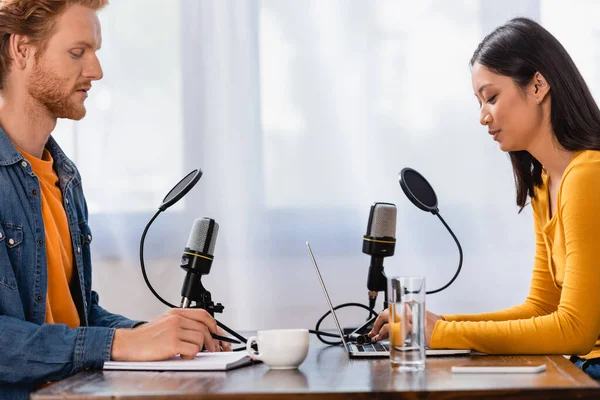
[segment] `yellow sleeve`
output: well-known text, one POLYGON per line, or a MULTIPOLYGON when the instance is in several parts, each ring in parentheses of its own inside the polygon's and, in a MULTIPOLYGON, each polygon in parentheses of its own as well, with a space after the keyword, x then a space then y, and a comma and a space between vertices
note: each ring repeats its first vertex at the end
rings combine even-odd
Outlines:
MULTIPOLYGON (((593 347, 600 331, 600 248, 596 243, 600 235, 600 170, 596 165, 580 164, 574 166, 565 173, 561 190, 557 217, 561 218, 564 229, 566 251, 565 270, 561 297, 557 309, 550 314, 531 318, 504 321, 452 322, 440 321, 435 325, 431 341, 431 348, 458 348, 471 349, 494 354, 587 354, 593 347)), ((552 283, 545 290, 551 290, 552 283)))
POLYGON ((536 202, 531 202, 534 209, 534 224, 536 240, 535 258, 531 284, 529 294, 524 303, 504 310, 494 312, 474 314, 441 315, 447 321, 505 321, 510 320, 525 319, 549 314, 557 309, 560 297, 560 290, 554 285, 552 277, 548 268, 548 257, 541 229, 541 225, 536 208, 536 202))

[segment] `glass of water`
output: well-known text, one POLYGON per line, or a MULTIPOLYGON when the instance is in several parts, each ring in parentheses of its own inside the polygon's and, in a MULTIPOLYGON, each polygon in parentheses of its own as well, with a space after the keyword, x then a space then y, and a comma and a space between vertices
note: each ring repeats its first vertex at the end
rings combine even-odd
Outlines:
POLYGON ((417 371, 424 370, 425 364, 425 316, 426 312, 425 301, 426 290, 424 277, 390 277, 388 281, 389 325, 390 329, 390 360, 393 367, 403 371, 417 371))

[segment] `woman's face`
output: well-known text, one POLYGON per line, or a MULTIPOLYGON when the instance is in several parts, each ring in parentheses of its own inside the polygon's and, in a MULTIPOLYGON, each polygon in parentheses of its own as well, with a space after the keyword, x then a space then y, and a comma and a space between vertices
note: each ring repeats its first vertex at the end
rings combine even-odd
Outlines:
POLYGON ((480 105, 480 123, 487 127, 489 133, 503 151, 512 151, 527 150, 538 135, 543 121, 541 109, 539 105, 540 97, 536 90, 534 82, 528 87, 523 90, 516 85, 511 78, 493 72, 479 63, 475 63, 472 68, 472 83, 474 92, 480 105))

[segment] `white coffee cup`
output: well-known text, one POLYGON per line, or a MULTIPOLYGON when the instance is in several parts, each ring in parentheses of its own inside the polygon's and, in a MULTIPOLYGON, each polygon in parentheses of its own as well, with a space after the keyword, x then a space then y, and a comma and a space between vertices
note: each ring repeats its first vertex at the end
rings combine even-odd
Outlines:
POLYGON ((268 365, 271 369, 279 370, 288 369, 295 369, 304 361, 307 355, 309 346, 309 339, 308 330, 304 329, 278 329, 276 330, 262 330, 258 331, 257 336, 253 336, 248 339, 247 346, 248 353, 252 359, 261 361, 268 365), (251 346, 256 342, 259 350, 255 351, 251 346))

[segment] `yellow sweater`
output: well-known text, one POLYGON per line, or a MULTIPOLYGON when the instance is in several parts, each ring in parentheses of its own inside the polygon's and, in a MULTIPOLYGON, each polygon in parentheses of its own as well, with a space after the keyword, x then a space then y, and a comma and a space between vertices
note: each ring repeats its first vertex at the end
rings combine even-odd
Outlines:
POLYGON ((564 173, 559 186, 556 211, 550 219, 548 176, 543 173, 543 184, 536 190, 532 205, 536 238, 536 249, 532 281, 529 295, 523 304, 502 311, 470 315, 444 315, 445 321, 438 321, 433 329, 430 347, 435 348, 451 348, 470 349, 493 354, 560 354, 579 355, 589 359, 600 357, 600 217, 600 151, 582 151, 576 153, 564 173))

